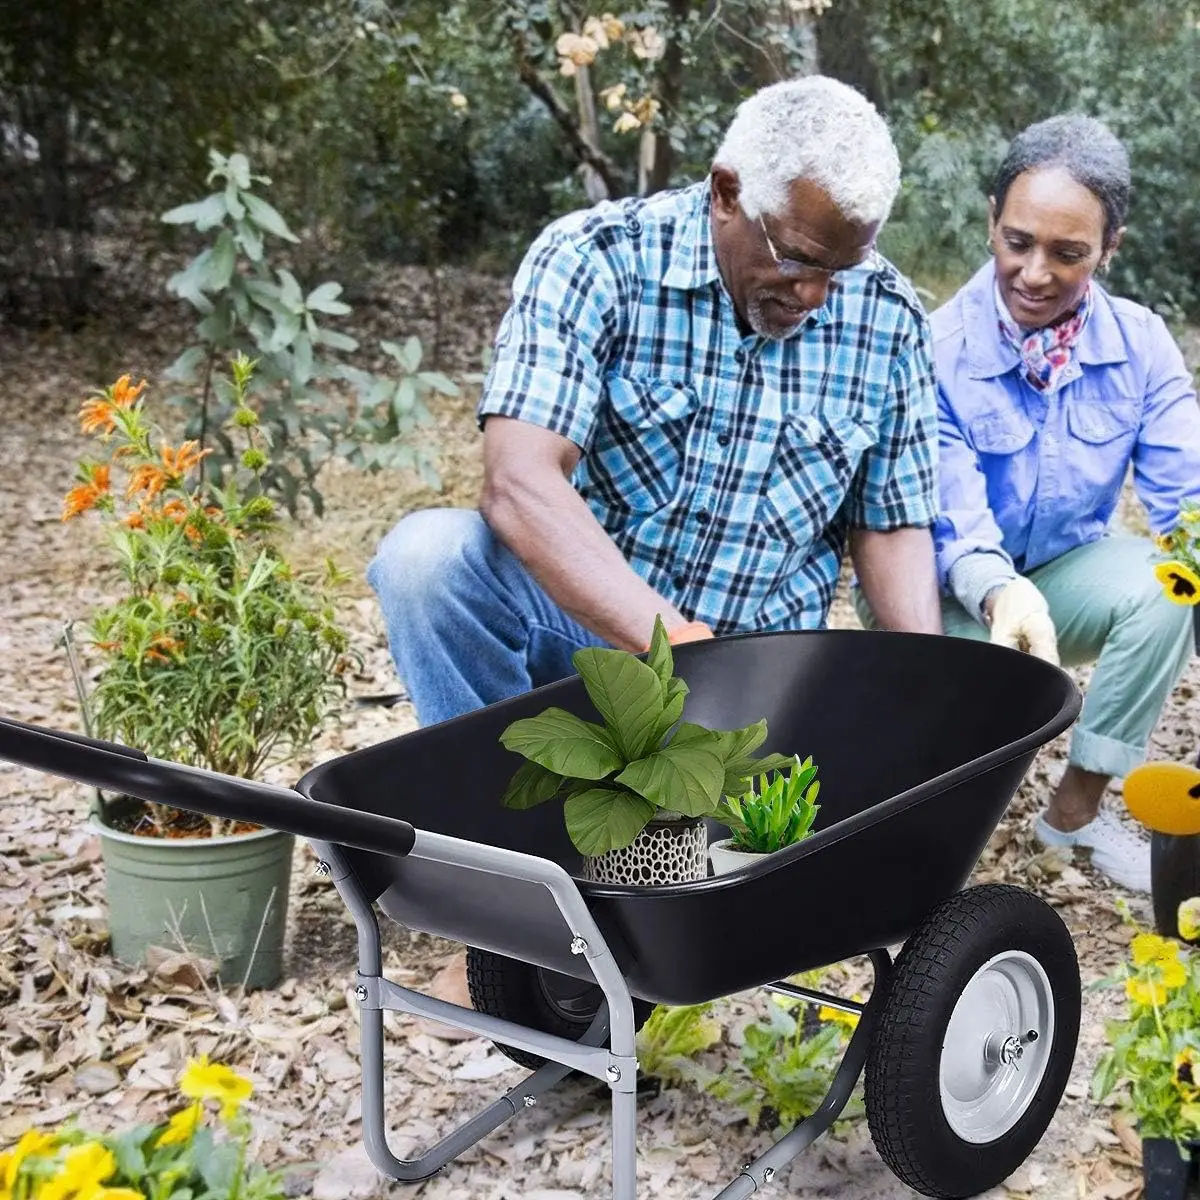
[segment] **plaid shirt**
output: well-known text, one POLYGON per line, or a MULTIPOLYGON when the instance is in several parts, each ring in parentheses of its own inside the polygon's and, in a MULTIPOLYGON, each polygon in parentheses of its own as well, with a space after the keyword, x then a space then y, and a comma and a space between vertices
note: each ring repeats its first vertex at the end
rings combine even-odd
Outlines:
POLYGON ((584 451, 572 481, 636 572, 690 619, 704 621, 719 635, 738 631, 821 627, 826 621, 850 527, 882 530, 931 525, 935 517, 936 402, 927 321, 918 299, 890 264, 876 256, 869 264, 838 276, 826 304, 783 341, 742 335, 718 269, 710 228, 708 181, 680 190, 600 205, 555 221, 532 245, 513 283, 514 301, 502 322, 477 414, 518 418, 558 432, 584 451))

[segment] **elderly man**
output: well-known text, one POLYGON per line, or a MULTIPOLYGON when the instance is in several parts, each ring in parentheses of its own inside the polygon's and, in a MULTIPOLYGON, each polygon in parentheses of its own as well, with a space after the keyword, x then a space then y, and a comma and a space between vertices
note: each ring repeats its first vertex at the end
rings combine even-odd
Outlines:
POLYGON ((660 614, 673 642, 743 631, 814 628, 825 624, 847 542, 858 577, 881 626, 897 630, 942 632, 931 530, 935 514, 936 399, 926 319, 910 287, 873 248, 900 181, 897 156, 882 118, 858 93, 830 79, 812 77, 767 87, 741 105, 704 183, 643 198, 606 203, 555 221, 533 244, 518 273, 477 411, 484 431, 485 478, 480 511, 433 509, 407 515, 384 539, 367 573, 382 607, 394 660, 423 725, 438 722, 573 673, 572 653, 599 644, 643 651, 660 614))

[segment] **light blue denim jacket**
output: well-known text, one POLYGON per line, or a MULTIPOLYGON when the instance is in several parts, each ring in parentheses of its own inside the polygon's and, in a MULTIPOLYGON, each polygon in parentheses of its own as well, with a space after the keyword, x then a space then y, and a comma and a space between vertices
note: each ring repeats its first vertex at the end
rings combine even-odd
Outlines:
POLYGON ((991 587, 1104 535, 1131 463, 1136 493, 1147 509, 1152 530, 1159 534, 1173 527, 1182 499, 1200 500, 1200 412, 1191 374, 1162 319, 1143 306, 1110 295, 1094 281, 1094 308, 1056 391, 1041 394, 1023 378, 1017 353, 1000 335, 994 295, 994 263, 990 260, 951 300, 932 314, 935 369, 938 376, 940 508, 935 537, 939 582, 979 619, 981 602, 991 587))

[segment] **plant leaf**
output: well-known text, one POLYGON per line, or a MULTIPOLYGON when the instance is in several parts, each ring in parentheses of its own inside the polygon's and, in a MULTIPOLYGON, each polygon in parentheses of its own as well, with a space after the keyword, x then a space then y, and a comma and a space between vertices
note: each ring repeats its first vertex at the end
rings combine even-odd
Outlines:
POLYGON ((669 700, 668 690, 673 677, 673 655, 667 632, 660 616, 656 615, 655 622, 646 662, 661 680, 664 702, 669 700))
POLYGON ((662 714, 657 723, 650 742, 652 748, 660 745, 663 739, 682 714, 685 698, 684 692, 676 692, 666 703, 662 714))
POLYGON ((575 652, 572 661, 582 678, 590 698, 614 737, 627 762, 641 758, 656 746, 655 733, 664 711, 663 693, 659 677, 647 664, 625 651, 592 647, 575 652))
POLYGON ((309 293, 305 301, 305 306, 310 310, 322 312, 331 315, 346 315, 352 311, 351 307, 344 302, 338 299, 343 290, 341 283, 330 281, 322 284, 309 293))
POLYGON ((696 743, 677 747, 673 742, 665 748, 630 764, 616 777, 616 781, 625 785, 661 808, 679 811, 687 816, 698 817, 713 813, 721 796, 724 768, 720 756, 712 749, 696 743))
POLYGON ((418 378, 432 390, 446 396, 453 397, 459 395, 459 388, 457 384, 443 373, 435 371, 425 371, 419 373, 418 378))
POLYGON ((537 716, 515 721, 504 730, 499 740, 507 748, 561 775, 595 780, 602 779, 621 767, 625 761, 606 730, 600 725, 582 720, 560 708, 552 707, 537 716))
POLYGON ((553 798, 563 784, 562 777, 533 761, 527 761, 519 767, 510 781, 501 801, 503 807, 515 810, 527 810, 553 798))
POLYGON ((283 218, 274 207, 260 197, 246 192, 242 197, 251 218, 261 229, 285 240, 298 243, 299 239, 291 232, 283 218))
POLYGON ((630 845, 655 814, 655 806, 647 800, 632 793, 612 788, 601 787, 579 792, 565 802, 564 811, 566 827, 573 844, 585 855, 594 856, 630 845))
POLYGON ((178 224, 193 224, 198 231, 206 231, 220 224, 225 218, 227 211, 226 201, 223 193, 213 193, 203 200, 178 206, 163 214, 160 219, 163 223, 178 224))

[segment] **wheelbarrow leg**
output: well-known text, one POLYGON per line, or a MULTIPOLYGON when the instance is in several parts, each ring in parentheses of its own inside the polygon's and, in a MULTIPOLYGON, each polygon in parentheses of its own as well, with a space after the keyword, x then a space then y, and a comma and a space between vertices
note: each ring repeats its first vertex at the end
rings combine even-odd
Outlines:
POLYGON ((865 1064, 875 1015, 881 1005, 886 984, 892 965, 890 956, 884 949, 869 952, 875 974, 872 993, 852 1036, 825 1098, 814 1113, 799 1123, 777 1143, 744 1168, 739 1176, 717 1194, 712 1200, 745 1200, 771 1181, 788 1164, 831 1127, 848 1102, 865 1064))

